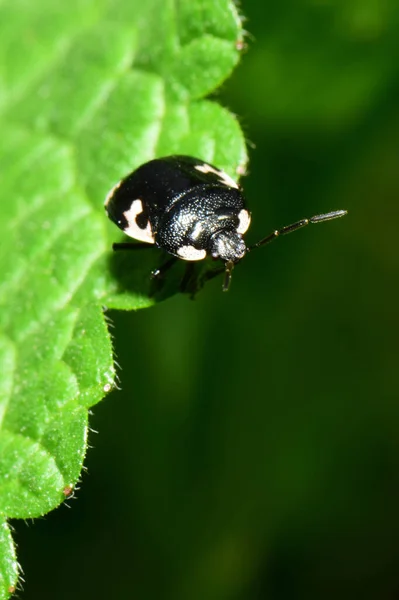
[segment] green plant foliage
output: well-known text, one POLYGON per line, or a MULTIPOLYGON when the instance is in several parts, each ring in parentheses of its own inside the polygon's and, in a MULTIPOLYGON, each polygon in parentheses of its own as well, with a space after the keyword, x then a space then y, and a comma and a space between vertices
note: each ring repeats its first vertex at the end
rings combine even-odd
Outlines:
POLYGON ((0 545, 1 549, 0 558, 0 591, 1 597, 6 597, 14 591, 18 575, 18 569, 13 542, 9 527, 4 518, 3 517, 0 527, 0 545))
MULTIPOLYGON (((188 153, 215 162, 233 175, 246 163, 245 141, 235 118, 218 104, 200 99, 224 81, 237 62, 242 30, 234 5, 227 0, 180 0, 118 1, 74 0, 64 5, 47 0, 4 0, 0 5, 0 121, 1 129, 0 170, 2 174, 0 274, 0 361, 2 368, 0 407, 0 513, 2 520, 0 555, 0 599, 7 598, 16 584, 17 565, 6 517, 39 517, 56 506, 69 494, 78 480, 86 450, 88 409, 113 387, 114 377, 111 342, 103 314, 103 306, 129 309, 150 306, 158 299, 149 296, 149 271, 158 257, 156 251, 128 257, 113 257, 109 249, 120 233, 104 216, 103 200, 111 185, 140 164, 156 156, 175 152, 188 153)), ((173 286, 163 292, 164 297, 176 291, 173 286)))
POLYGON ((391 59, 397 52, 397 3, 391 0, 327 0, 323 2, 294 2, 286 0, 286 4, 270 9, 267 20, 260 17, 261 29, 258 25, 252 28, 254 35, 259 27, 263 32, 257 39, 257 52, 249 53, 242 79, 235 78, 232 85, 238 98, 245 102, 245 110, 273 129, 277 124, 277 130, 284 122, 286 130, 305 130, 310 127, 319 133, 323 131, 336 133, 344 131, 347 124, 362 117, 386 90, 387 81, 396 76, 397 62, 391 59), (246 95, 246 90, 257 81, 257 94, 246 95))

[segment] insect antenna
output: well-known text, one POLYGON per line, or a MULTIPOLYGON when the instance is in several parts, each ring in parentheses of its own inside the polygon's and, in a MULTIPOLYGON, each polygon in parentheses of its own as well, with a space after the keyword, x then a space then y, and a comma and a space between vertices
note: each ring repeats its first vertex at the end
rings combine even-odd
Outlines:
MULTIPOLYGON (((267 244, 280 236, 285 235, 302 228, 310 224, 323 222, 339 218, 347 214, 347 210, 339 210, 314 216, 310 218, 306 218, 284 227, 279 230, 275 230, 270 234, 253 245, 248 247, 246 251, 250 251, 256 248, 267 244)), ((227 263, 226 265, 226 274, 227 272, 227 263)))

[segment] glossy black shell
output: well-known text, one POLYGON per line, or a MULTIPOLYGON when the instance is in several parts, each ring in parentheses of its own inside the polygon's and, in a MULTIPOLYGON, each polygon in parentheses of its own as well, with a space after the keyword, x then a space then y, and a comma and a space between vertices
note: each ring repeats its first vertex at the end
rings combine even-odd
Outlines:
MULTIPOLYGON (((222 231, 240 237, 236 232, 240 225, 240 215, 245 207, 245 201, 240 189, 224 172, 209 164, 189 156, 175 155, 147 162, 125 178, 110 194, 105 206, 109 217, 125 232, 131 225, 125 215, 136 200, 141 200, 142 212, 135 217, 135 224, 144 230, 150 223, 154 244, 174 255, 183 258, 181 248, 192 247, 210 252, 213 237, 222 231)), ((131 237, 136 237, 130 232, 131 237)))

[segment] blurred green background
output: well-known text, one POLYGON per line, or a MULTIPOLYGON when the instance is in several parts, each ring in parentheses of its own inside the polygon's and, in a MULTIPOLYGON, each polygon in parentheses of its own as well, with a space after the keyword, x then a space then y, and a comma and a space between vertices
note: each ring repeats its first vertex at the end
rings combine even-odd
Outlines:
POLYGON ((260 600, 362 598, 384 600, 399 598, 399 489, 398 302, 399 280, 398 239, 399 201, 399 7, 397 0, 243 0, 241 6, 250 35, 241 65, 216 98, 238 115, 251 145, 249 173, 243 182, 254 219, 247 240, 256 241, 273 230, 303 217, 345 207, 350 214, 342 220, 308 228, 251 254, 236 268, 230 293, 222 295, 220 279, 210 282, 194 302, 177 296, 150 310, 112 314, 122 389, 95 408, 92 420, 91 446, 77 499, 30 526, 14 521, 20 558, 25 574, 24 599, 111 598, 197 600, 260 600))

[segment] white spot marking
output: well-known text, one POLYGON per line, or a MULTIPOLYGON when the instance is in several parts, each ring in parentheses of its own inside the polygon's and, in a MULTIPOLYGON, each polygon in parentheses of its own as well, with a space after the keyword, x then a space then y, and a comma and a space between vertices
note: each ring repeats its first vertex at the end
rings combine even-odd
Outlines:
POLYGON ((105 200, 104 205, 106 207, 112 198, 115 192, 120 186, 122 182, 122 180, 121 180, 114 186, 113 187, 108 193, 105 200))
POLYGON ((188 246, 183 246, 177 250, 177 254, 183 259, 189 261, 196 261, 204 259, 206 256, 206 250, 203 249, 201 250, 196 249, 194 246, 188 246))
POLYGON ((244 209, 242 209, 239 214, 238 216, 239 222, 239 224, 237 228, 237 233, 243 234, 248 230, 250 223, 251 219, 250 215, 248 211, 244 209))
POLYGON ((123 213, 128 223, 128 227, 124 231, 127 235, 137 240, 153 244, 155 240, 154 241, 154 237, 149 220, 145 229, 140 228, 137 223, 136 218, 139 215, 143 212, 143 205, 141 199, 137 199, 133 201, 129 210, 123 213))
POLYGON ((203 234, 203 225, 201 221, 197 222, 192 231, 190 235, 190 237, 194 240, 192 241, 197 241, 199 237, 203 234))
POLYGON ((203 165, 199 165, 195 166, 195 169, 205 174, 209 173, 213 173, 217 175, 220 179, 226 186, 235 188, 239 189, 238 185, 228 174, 221 170, 216 169, 208 164, 204 163, 203 165))

